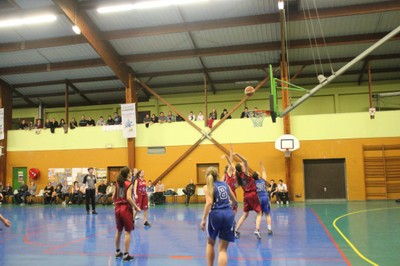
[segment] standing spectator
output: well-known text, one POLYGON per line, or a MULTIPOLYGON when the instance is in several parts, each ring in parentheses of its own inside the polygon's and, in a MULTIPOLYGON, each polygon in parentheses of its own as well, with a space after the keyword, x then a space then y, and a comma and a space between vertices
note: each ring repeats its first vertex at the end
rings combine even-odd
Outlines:
POLYGON ((114 125, 115 124, 114 120, 111 115, 109 115, 107 120, 106 123, 108 125, 114 125))
POLYGON ((87 120, 87 126, 96 126, 96 122, 94 120, 90 115, 87 120))
POLYGON ((212 128, 212 127, 214 120, 216 120, 218 118, 216 109, 214 108, 213 107, 212 112, 210 112, 207 122, 208 127, 211 128, 212 128))
POLYGON ((116 112, 114 112, 114 123, 115 125, 119 125, 122 124, 122 119, 120 115, 116 112))
POLYGON ((249 118, 251 117, 251 113, 249 112, 248 107, 245 107, 241 114, 240 118, 249 118))
POLYGON ((77 126, 78 128, 78 124, 75 118, 76 117, 72 117, 72 118, 69 124, 70 124, 70 129, 75 129, 77 126))
POLYGON ((35 129, 42 129, 43 128, 43 124, 42 119, 39 118, 36 120, 35 129))
POLYGON ((104 180, 101 180, 100 184, 97 188, 96 194, 96 198, 95 203, 97 204, 100 200, 100 199, 105 197, 106 195, 107 185, 106 185, 104 180))
POLYGON ((61 119, 60 120, 59 127, 64 128, 64 127, 66 124, 65 120, 63 118, 61 119))
POLYGON ((160 112, 160 114, 158 118, 159 123, 163 123, 167 122, 167 118, 164 114, 164 112, 160 112))
POLYGON ((56 128, 60 127, 59 126, 59 125, 55 118, 53 117, 50 122, 50 127, 51 133, 54 133, 56 128))
POLYGON ((158 123, 158 117, 153 113, 151 116, 151 124, 158 123))
POLYGON ((83 127, 87 126, 87 121, 84 114, 83 116, 82 114, 81 119, 79 122, 79 126, 81 127, 83 127))
POLYGON ((183 189, 183 192, 186 196, 186 200, 185 205, 188 206, 190 201, 190 197, 195 194, 195 190, 196 188, 195 184, 194 184, 192 179, 191 179, 189 184, 187 185, 185 189, 183 189))
MULTIPOLYGON (((220 118, 221 120, 224 116, 225 118, 225 115, 229 114, 228 113, 227 109, 223 109, 223 113, 222 111, 220 118)), ((230 114, 227 118, 227 119, 231 119, 232 118, 230 114)))
POLYGON ((28 125, 28 129, 31 130, 35 128, 35 125, 32 120, 29 120, 28 125))
POLYGON ((188 114, 188 119, 191 121, 195 121, 196 119, 195 114, 194 116, 193 111, 190 111, 189 116, 188 114))
POLYGON ((103 116, 100 116, 100 117, 96 124, 98 125, 96 126, 102 126, 106 125, 106 121, 104 120, 103 116))
POLYGON ((115 204, 115 215, 117 230, 115 237, 116 253, 115 257, 118 259, 122 258, 124 262, 125 261, 130 261, 135 258, 129 254, 130 244, 130 239, 131 231, 134 230, 133 217, 133 209, 139 211, 141 210, 136 204, 132 196, 132 188, 130 170, 127 166, 121 169, 119 174, 117 178, 117 188, 113 196, 115 204), (124 240, 124 253, 121 252, 120 247, 121 237, 123 228, 125 229, 124 240))
POLYGON ((19 126, 19 129, 26 130, 27 130, 29 126, 25 119, 22 119, 19 126))
POLYGON ((92 212, 92 214, 97 214, 96 210, 95 209, 95 190, 96 178, 94 174, 93 173, 94 169, 93 167, 89 167, 88 170, 88 174, 84 176, 83 180, 83 184, 87 185, 86 186, 86 193, 85 191, 86 197, 86 208, 87 214, 90 214, 90 208, 89 206, 91 202, 92 212))
POLYGON ((47 117, 46 121, 45 119, 44 128, 51 128, 51 124, 49 119, 47 117))
POLYGON ((148 128, 151 123, 151 119, 149 114, 146 114, 143 120, 144 125, 145 123, 146 128, 148 128))
POLYGON ((175 122, 176 120, 175 116, 173 115, 171 111, 168 111, 167 120, 168 123, 175 122))
POLYGON ((204 116, 202 112, 203 111, 199 111, 196 121, 204 121, 204 116))
POLYGON ((200 226, 203 231, 207 231, 206 255, 207 265, 214 265, 215 252, 214 249, 217 237, 219 238, 218 253, 218 265, 227 265, 228 259, 227 249, 230 242, 234 242, 235 239, 233 230, 235 223, 231 203, 235 204, 238 202, 227 184, 221 180, 218 175, 218 169, 211 167, 206 170, 206 185, 204 186, 204 190, 206 201, 204 208, 202 220, 200 226))

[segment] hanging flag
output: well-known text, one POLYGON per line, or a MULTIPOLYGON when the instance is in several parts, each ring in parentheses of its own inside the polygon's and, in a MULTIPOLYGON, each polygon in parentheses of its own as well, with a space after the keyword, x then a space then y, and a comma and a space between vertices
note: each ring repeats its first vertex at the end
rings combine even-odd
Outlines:
POLYGON ((123 133, 123 137, 126 138, 135 138, 136 136, 136 112, 135 103, 131 103, 129 104, 121 104, 121 113, 122 119, 123 133))
POLYGON ((3 140, 4 138, 4 108, 1 108, 0 111, 0 140, 3 140))

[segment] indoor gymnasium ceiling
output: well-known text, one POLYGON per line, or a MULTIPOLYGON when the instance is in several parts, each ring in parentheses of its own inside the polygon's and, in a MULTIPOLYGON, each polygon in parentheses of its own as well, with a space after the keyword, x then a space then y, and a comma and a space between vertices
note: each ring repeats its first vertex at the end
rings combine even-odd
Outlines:
MULTIPOLYGON (((35 107, 42 103, 44 107, 60 107, 65 105, 65 94, 67 88, 69 106, 115 103, 125 103, 124 87, 129 83, 128 73, 133 73, 139 79, 160 95, 202 93, 206 80, 208 94, 217 94, 223 91, 242 91, 247 84, 255 85, 266 77, 269 63, 275 68, 279 65, 281 54, 281 28, 286 30, 287 59, 292 82, 298 85, 318 85, 317 74, 331 75, 332 71, 336 71, 392 30, 400 26, 400 0, 285 0, 286 22, 281 26, 278 0, 212 0, 189 3, 194 0, 175 0, 175 4, 154 8, 125 10, 113 13, 99 13, 97 8, 124 3, 136 4, 142 1, 119 1, 89 0, 85 1, 59 0, 2 0, 0 4, 0 21, 17 17, 27 17, 33 14, 52 13, 57 19, 48 23, 7 27, 0 26, 0 78, 13 88, 13 108, 35 107), (76 35, 71 27, 76 23, 82 31, 82 35, 76 35)), ((373 80, 398 80, 400 76, 400 39, 398 34, 351 68, 334 82, 350 82, 356 84, 365 84, 368 80, 367 69, 370 64, 373 80)), ((147 101, 152 94, 142 89, 138 93, 139 101, 147 101)))

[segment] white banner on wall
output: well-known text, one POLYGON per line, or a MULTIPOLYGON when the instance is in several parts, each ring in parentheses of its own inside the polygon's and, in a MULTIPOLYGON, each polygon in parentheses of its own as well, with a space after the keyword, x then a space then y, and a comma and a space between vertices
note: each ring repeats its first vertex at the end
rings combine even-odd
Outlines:
POLYGON ((126 138, 135 138, 136 136, 136 112, 135 103, 132 103, 128 104, 121 104, 121 111, 123 130, 123 137, 126 138))
POLYGON ((4 138, 4 108, 1 108, 0 111, 0 140, 3 140, 4 138))

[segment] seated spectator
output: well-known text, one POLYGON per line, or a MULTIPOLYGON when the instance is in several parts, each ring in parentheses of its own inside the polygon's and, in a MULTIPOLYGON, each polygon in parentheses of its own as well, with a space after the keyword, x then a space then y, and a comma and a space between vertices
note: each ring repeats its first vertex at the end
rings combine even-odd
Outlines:
POLYGON ((54 189, 54 188, 51 183, 52 182, 48 182, 48 183, 44 189, 44 195, 43 193, 44 203, 46 205, 51 203, 52 196, 54 189))
POLYGON ((96 126, 96 123, 94 119, 90 116, 89 116, 87 120, 87 126, 96 126))
POLYGON ((289 203, 289 200, 287 186, 282 180, 279 180, 279 184, 277 186, 277 203, 284 204, 285 202, 288 206, 289 203))
POLYGON ((82 114, 81 119, 79 122, 79 127, 83 127, 87 126, 87 121, 84 114, 83 116, 82 114))
POLYGON ((98 125, 96 126, 102 126, 106 125, 106 121, 104 120, 103 116, 100 116, 100 117, 96 124, 98 125))
POLYGON ((197 119, 196 117, 196 121, 204 121, 204 116, 202 112, 200 111, 198 114, 197 119))
POLYGON ((109 115, 107 120, 106 123, 108 125, 114 125, 115 124, 114 120, 111 115, 109 115))
POLYGON ((47 117, 46 121, 45 119, 44 128, 51 128, 51 124, 49 119, 47 117))
POLYGON ((42 119, 39 118, 36 120, 35 129, 42 129, 43 128, 43 124, 42 119))
POLYGON ((26 130, 27 130, 29 126, 25 119, 22 119, 19 126, 19 129, 26 130))
POLYGON ((105 197, 106 195, 107 185, 106 185, 104 180, 101 180, 99 185, 98 185, 96 189, 96 193, 95 204, 97 204, 100 200, 100 199, 105 197))
POLYGON ((4 188, 3 182, 0 180, 0 193, 2 193, 4 188))
POLYGON ((122 124, 122 119, 120 115, 116 112, 114 112, 114 123, 115 125, 119 125, 122 124))
POLYGON ((214 120, 216 120, 218 118, 216 109, 214 108, 213 107, 212 112, 210 112, 207 122, 208 127, 211 128, 212 128, 212 127, 214 120))
POLYGON ((161 180, 159 180, 156 186, 155 191, 156 192, 164 192, 165 190, 164 184, 162 184, 161 180))
MULTIPOLYGON (((225 118, 225 115, 229 114, 228 113, 227 109, 223 109, 223 113, 222 111, 220 118, 221 120, 224 116, 225 118)), ((227 119, 231 119, 232 118, 230 114, 227 118, 227 119)))
POLYGON ((7 203, 7 199, 8 197, 12 197, 14 196, 13 193, 13 189, 9 182, 3 187, 3 188, 1 192, 3 196, 3 202, 6 203, 7 203))
POLYGON ((189 184, 187 185, 185 189, 183 189, 183 192, 186 196, 186 200, 185 204, 187 207, 190 201, 190 197, 195 194, 195 190, 196 188, 195 184, 194 184, 192 179, 191 179, 189 184))
POLYGON ((108 198, 112 197, 114 193, 115 189, 115 184, 114 182, 110 182, 110 183, 107 188, 106 193, 106 194, 103 200, 102 205, 105 205, 107 202, 108 198))
POLYGON ((58 196, 62 202, 62 205, 66 205, 66 197, 70 195, 70 184, 69 186, 67 180, 64 180, 62 184, 62 187, 60 193, 59 192, 58 196))
POLYGON ((52 193, 51 201, 50 204, 53 205, 51 204, 56 204, 57 202, 57 197, 60 197, 61 195, 62 185, 60 182, 55 188, 52 193))
POLYGON ((274 181, 274 179, 271 179, 269 184, 267 188, 268 195, 270 198, 270 199, 275 196, 276 191, 277 189, 277 185, 274 181))
POLYGON ((14 195, 14 200, 16 204, 22 204, 25 199, 26 194, 28 190, 28 187, 22 179, 19 189, 18 187, 18 193, 14 195))
POLYGON ((193 111, 190 111, 189 116, 188 114, 188 119, 191 121, 195 121, 196 119, 195 114, 194 116, 193 111))
POLYGON ((155 191, 155 189, 154 185, 153 185, 151 180, 149 180, 147 185, 146 190, 148 197, 150 205, 154 205, 153 195, 155 191))
POLYGON ((163 123, 167 122, 167 118, 164 114, 164 112, 160 112, 160 114, 158 118, 159 123, 163 123))
MULTIPOLYGON (((27 202, 27 198, 30 196, 36 196, 37 185, 36 185, 34 181, 31 181, 30 184, 30 188, 29 186, 28 190, 24 196, 25 200, 25 205, 27 202)), ((31 202, 29 202, 30 205, 32 202, 32 198, 31 197, 31 202)))
POLYGON ((59 126, 59 125, 55 118, 53 117, 50 122, 50 127, 51 133, 54 133, 56 128, 60 127, 59 126))
POLYGON ((259 111, 257 107, 254 107, 253 114, 252 116, 254 117, 258 117, 259 116, 258 111, 259 111))
POLYGON ((151 116, 151 124, 158 123, 158 117, 153 113, 151 116))
POLYGON ((146 128, 148 128, 151 123, 151 119, 149 114, 146 114, 143 120, 144 125, 145 123, 146 128))
POLYGON ((245 107, 242 113, 241 114, 240 118, 249 118, 251 117, 251 113, 249 112, 248 107, 245 107))
POLYGON ((72 117, 72 118, 69 124, 70 124, 70 129, 75 129, 77 126, 78 128, 78 124, 75 118, 76 117, 72 117))
POLYGON ((69 204, 76 204, 76 203, 80 204, 82 201, 82 195, 80 191, 80 187, 78 181, 74 181, 73 185, 72 190, 69 197, 69 204))

